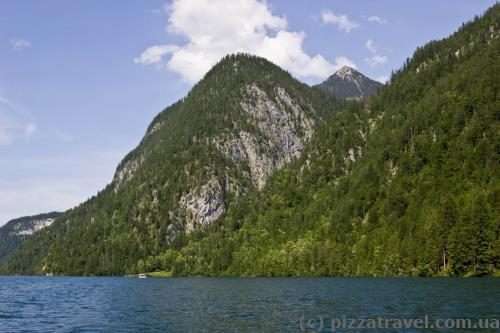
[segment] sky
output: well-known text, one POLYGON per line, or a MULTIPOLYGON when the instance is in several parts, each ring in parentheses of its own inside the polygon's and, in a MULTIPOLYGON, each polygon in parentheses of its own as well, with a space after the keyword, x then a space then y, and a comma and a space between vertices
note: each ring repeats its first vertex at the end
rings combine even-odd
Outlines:
POLYGON ((260 55, 286 69, 298 79, 309 84, 321 82, 343 65, 354 67, 366 75, 382 82, 410 56, 416 48, 431 40, 445 37, 457 30, 460 25, 478 15, 494 4, 494 0, 393 1, 383 0, 349 1, 323 0, 158 0, 138 1, 66 0, 36 0, 14 1, 0 0, 0 226, 13 218, 56 210, 63 211, 72 208, 98 192, 111 182, 116 167, 125 154, 138 144, 154 116, 166 107, 184 96, 212 65, 227 53, 244 52, 260 55))

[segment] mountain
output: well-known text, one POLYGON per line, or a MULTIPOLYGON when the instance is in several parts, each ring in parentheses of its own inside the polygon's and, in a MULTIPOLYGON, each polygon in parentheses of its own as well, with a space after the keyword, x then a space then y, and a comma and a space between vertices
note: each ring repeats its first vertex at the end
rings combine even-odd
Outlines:
POLYGON ((223 216, 229 207, 252 189, 262 189, 272 174, 300 156, 318 127, 347 103, 328 96, 296 80, 289 74, 263 58, 242 54, 225 57, 207 73, 203 79, 184 98, 167 108, 155 117, 141 142, 118 166, 112 182, 96 196, 57 219, 51 227, 43 230, 25 243, 7 264, 9 272, 35 273, 119 275, 137 271, 138 260, 161 253, 169 248, 183 247, 187 235, 207 226, 223 216))
POLYGON ((421 46, 391 78, 391 84, 384 87, 370 99, 349 104, 325 123, 313 137, 301 157, 273 175, 262 191, 251 191, 237 204, 230 207, 224 219, 205 232, 190 236, 186 246, 141 261, 139 267, 144 270, 171 270, 174 275, 303 276, 333 275, 338 276, 467 276, 500 275, 500 82, 500 4, 496 4, 481 17, 461 27, 453 36, 421 46))
POLYGON ((56 218, 62 214, 54 211, 50 213, 23 217, 11 220, 1 227, 0 228, 0 263, 13 253, 20 245, 23 241, 30 237, 33 233, 46 227, 53 223, 56 218))
POLYGON ((2 273, 39 274, 113 275, 159 270, 171 271, 175 275, 234 275, 297 276, 301 275, 424 276, 469 276, 498 275, 500 266, 500 95, 500 25, 500 3, 449 37, 420 47, 391 78, 390 83, 369 99, 348 101, 332 97, 297 81, 284 71, 261 58, 243 55, 225 57, 199 82, 186 97, 163 111, 152 122, 140 144, 119 165, 112 183, 84 204, 67 212, 24 242, 0 268, 2 273))
POLYGON ((362 98, 374 95, 383 85, 376 81, 370 79, 351 67, 344 66, 332 75, 327 80, 316 86, 323 91, 340 98, 353 99, 362 99, 362 98))

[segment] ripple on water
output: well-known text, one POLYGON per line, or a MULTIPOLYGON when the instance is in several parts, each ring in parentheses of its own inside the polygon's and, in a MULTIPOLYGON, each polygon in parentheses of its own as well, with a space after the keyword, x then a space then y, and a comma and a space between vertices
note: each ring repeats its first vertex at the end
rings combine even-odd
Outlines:
POLYGON ((274 332, 299 331, 300 318, 316 318, 319 314, 327 319, 339 318, 343 316, 368 318, 372 317, 407 318, 421 317, 427 314, 434 318, 498 318, 500 306, 500 279, 386 279, 352 278, 183 278, 156 279, 47 277, 0 277, 0 332, 133 332, 137 331, 162 332, 274 332))

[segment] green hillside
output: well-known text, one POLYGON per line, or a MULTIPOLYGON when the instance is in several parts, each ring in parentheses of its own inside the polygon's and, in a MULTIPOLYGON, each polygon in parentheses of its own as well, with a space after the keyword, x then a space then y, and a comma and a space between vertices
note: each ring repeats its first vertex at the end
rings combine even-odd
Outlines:
POLYGON ((26 241, 0 269, 4 273, 37 274, 116 275, 150 271, 172 271, 173 275, 212 275, 277 276, 306 275, 433 276, 472 276, 495 275, 500 265, 500 97, 500 7, 498 3, 482 16, 464 25, 451 37, 422 46, 376 95, 365 101, 341 101, 297 81, 287 73, 263 59, 245 55, 226 57, 210 71, 185 98, 166 109, 155 118, 139 146, 122 161, 111 184, 89 201, 70 211, 26 241))
POLYGON ((185 245, 185 236, 221 217, 231 205, 253 188, 262 188, 271 174, 299 156, 317 128, 346 103, 323 94, 294 79, 291 75, 264 59, 247 55, 237 55, 224 58, 181 100, 167 108, 154 119, 138 147, 128 154, 118 167, 112 183, 90 200, 67 212, 51 226, 43 230, 26 242, 3 268, 3 272, 27 274, 119 275, 137 272, 137 260, 162 253, 168 248, 179 248, 185 245))
POLYGON ((355 104, 340 112, 321 129, 300 159, 274 176, 263 192, 254 192, 239 204, 229 210, 227 217, 217 226, 204 233, 192 235, 187 247, 140 262, 146 270, 158 268, 172 270, 176 275, 265 275, 269 276, 308 275, 428 276, 445 275, 494 275, 499 266, 500 248, 499 234, 500 220, 500 97, 500 41, 499 37, 500 5, 496 5, 481 18, 477 18, 447 39, 432 42, 417 50, 401 69, 393 74, 389 85, 364 106, 355 104))

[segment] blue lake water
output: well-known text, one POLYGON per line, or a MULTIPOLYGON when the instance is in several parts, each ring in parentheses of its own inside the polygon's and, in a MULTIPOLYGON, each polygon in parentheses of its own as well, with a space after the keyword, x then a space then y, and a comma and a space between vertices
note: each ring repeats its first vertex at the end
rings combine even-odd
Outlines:
POLYGON ((426 314, 431 324, 440 319, 443 326, 446 319, 463 318, 476 325, 486 325, 486 318, 490 327, 500 318, 500 279, 392 279, 370 278, 159 278, 139 279, 135 278, 39 277, 0 277, 0 332, 246 332, 359 332, 444 332, 490 332, 496 329, 454 329, 446 330, 416 327, 399 329, 398 319, 425 319, 426 314), (380 317, 384 328, 364 327, 370 319, 372 323, 380 317), (341 320, 355 327, 342 329, 341 320))

